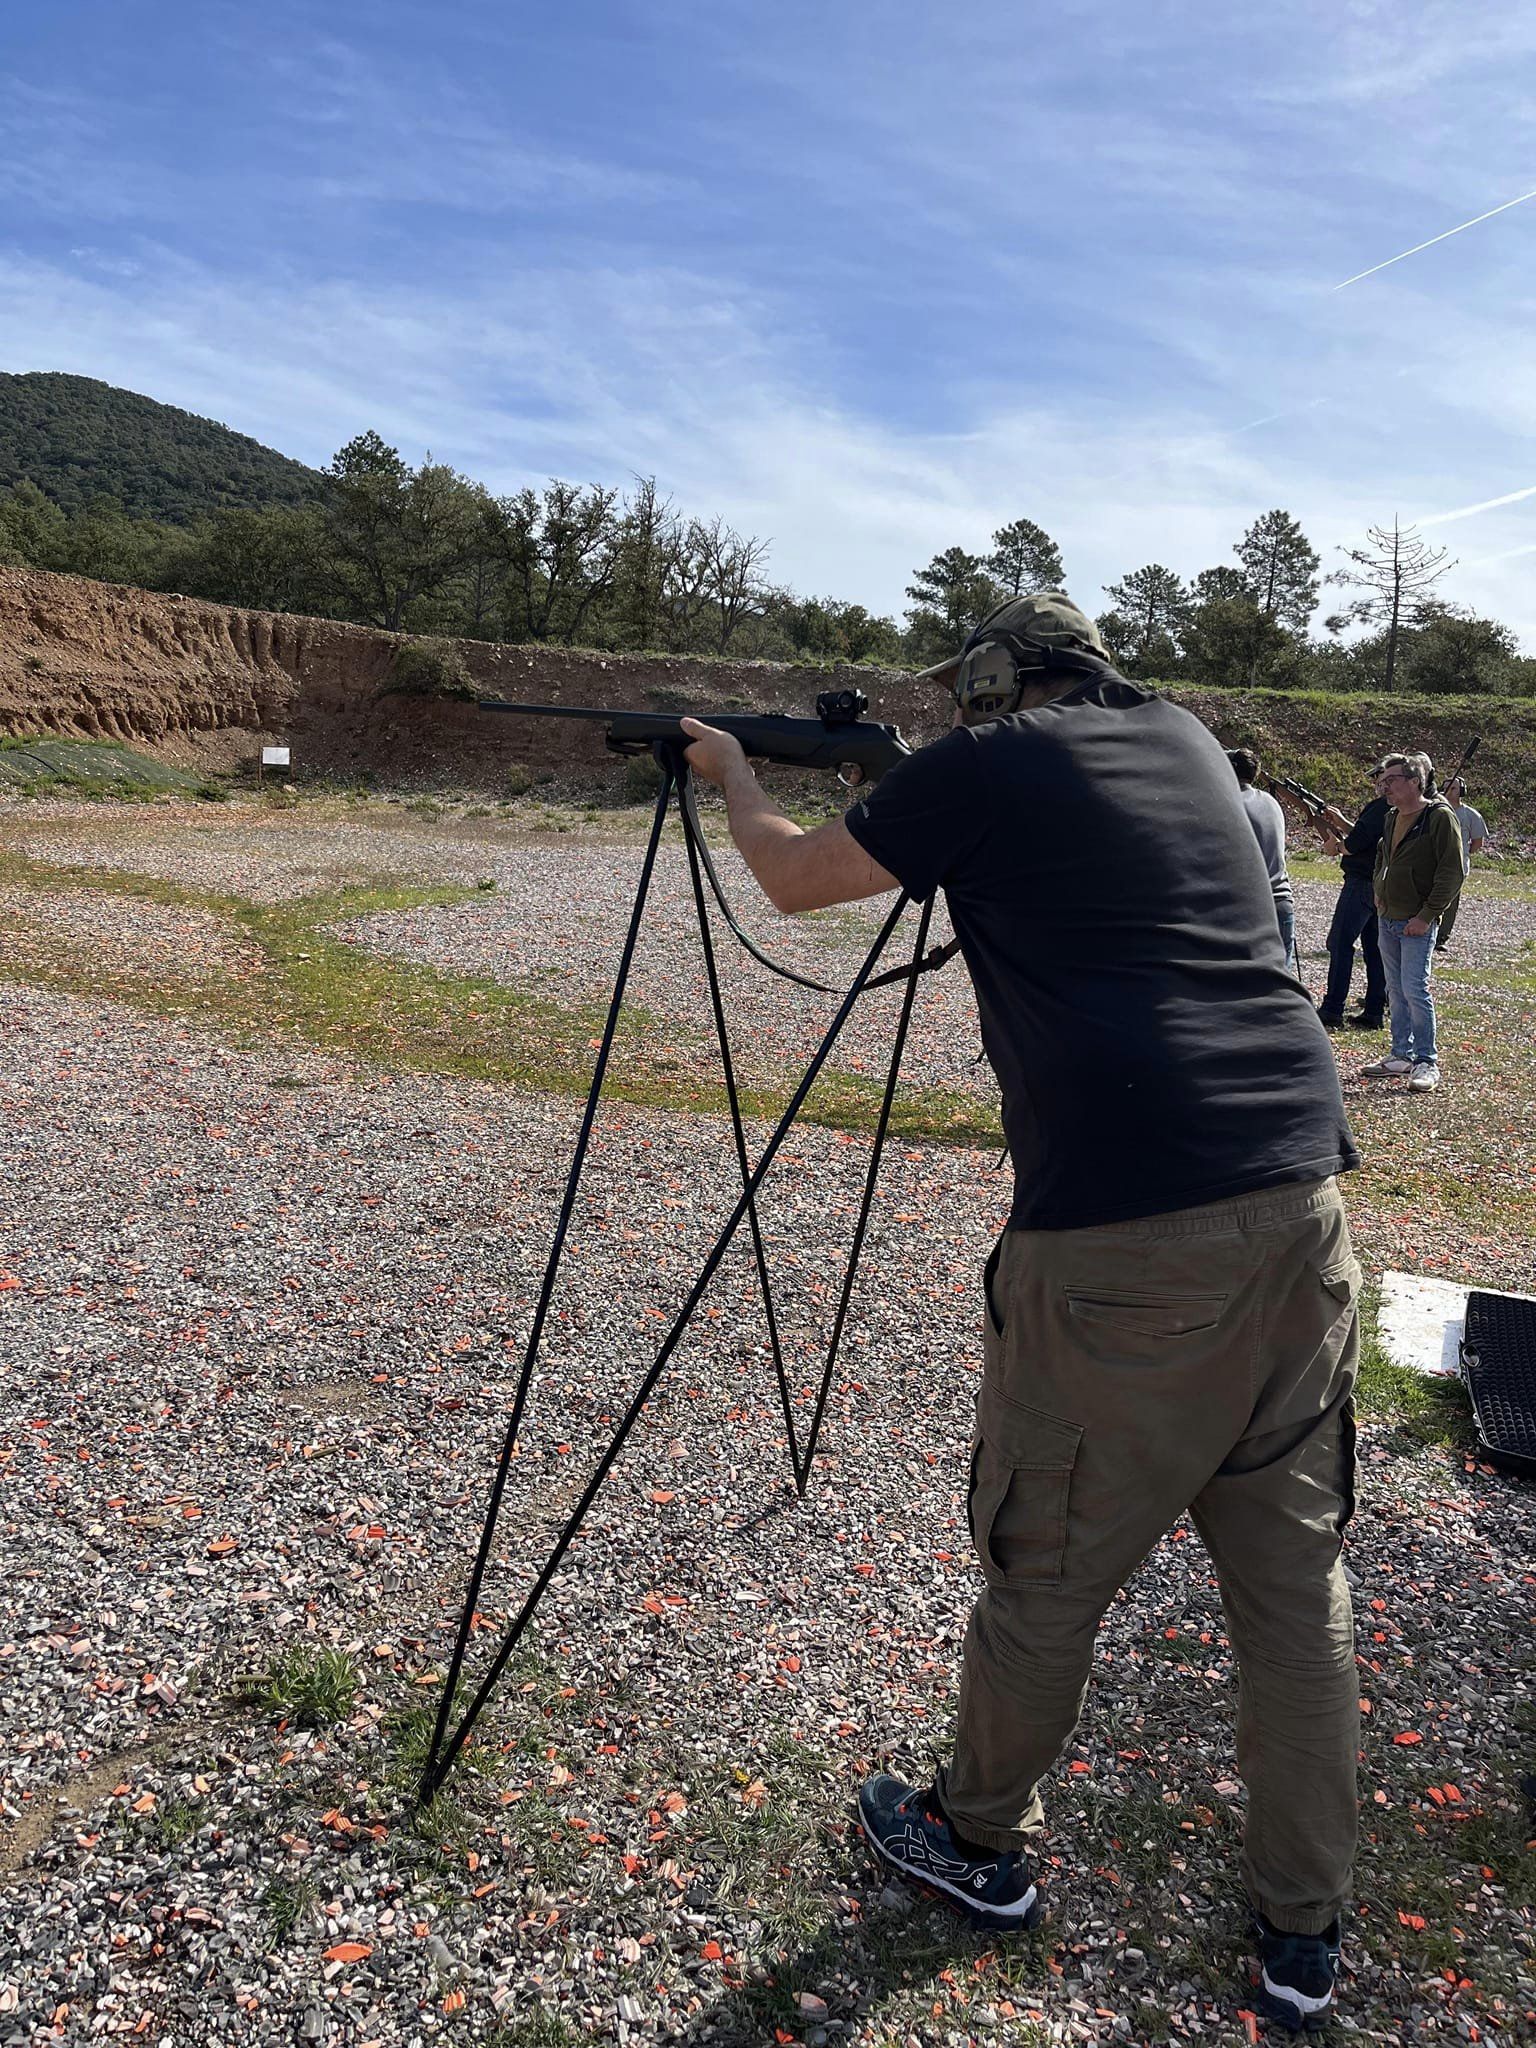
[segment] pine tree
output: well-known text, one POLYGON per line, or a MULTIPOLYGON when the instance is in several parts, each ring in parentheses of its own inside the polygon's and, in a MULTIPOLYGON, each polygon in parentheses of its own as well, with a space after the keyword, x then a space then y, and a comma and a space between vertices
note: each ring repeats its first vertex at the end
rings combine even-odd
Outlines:
POLYGON ((1106 587, 1130 662, 1147 673, 1178 658, 1180 637, 1190 605, 1190 594, 1176 572, 1154 562, 1136 570, 1117 583, 1106 587))
POLYGON ((985 557, 982 566, 1005 595, 1018 595, 1024 592, 1061 587, 1064 582, 1064 570, 1059 548, 1043 528, 1026 518, 1021 518, 993 532, 993 553, 985 557))
POLYGON ((1294 631, 1305 633, 1318 600, 1320 559, 1293 517, 1277 508, 1257 518, 1234 548, 1253 598, 1265 616, 1294 631))

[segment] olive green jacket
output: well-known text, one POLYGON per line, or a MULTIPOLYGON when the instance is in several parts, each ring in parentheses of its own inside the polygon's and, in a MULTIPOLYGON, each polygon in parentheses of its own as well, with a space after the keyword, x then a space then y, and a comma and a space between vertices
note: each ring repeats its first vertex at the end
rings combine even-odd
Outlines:
POLYGON ((1393 851, 1396 811, 1390 812, 1378 847, 1374 877, 1374 893, 1379 912, 1392 919, 1437 921, 1460 894, 1464 878, 1461 832, 1454 810, 1441 798, 1431 798, 1393 851))

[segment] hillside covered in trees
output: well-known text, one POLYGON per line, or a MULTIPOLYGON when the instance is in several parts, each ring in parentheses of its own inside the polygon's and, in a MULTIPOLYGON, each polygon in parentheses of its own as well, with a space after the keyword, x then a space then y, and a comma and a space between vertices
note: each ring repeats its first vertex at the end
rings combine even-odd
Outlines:
POLYGON ((300 504, 316 496, 318 473, 244 435, 180 409, 94 379, 54 372, 0 373, 0 491, 27 480, 67 515, 81 514, 105 498, 127 515, 182 525, 231 509, 300 504))
MULTIPOLYGON (((213 423, 82 377, 32 375, 0 378, 0 563, 214 600, 254 610, 321 616, 415 635, 625 651, 923 668, 959 647, 974 624, 1007 594, 1064 582, 1092 610, 1095 593, 1080 588, 1049 531, 1022 514, 996 530, 983 554, 952 545, 912 572, 902 622, 835 595, 805 597, 772 581, 768 541, 676 507, 649 477, 621 487, 556 480, 503 495, 431 458, 413 468, 373 430, 358 434, 316 472, 213 423)), ((1275 507, 1232 536, 1231 557, 1186 576, 1163 563, 1146 563, 1105 586, 1097 623, 1113 658, 1131 676, 1201 686, 1536 697, 1536 664, 1502 622, 1476 616, 1450 599, 1452 562, 1398 522, 1376 528, 1329 571, 1296 519, 1275 507)))

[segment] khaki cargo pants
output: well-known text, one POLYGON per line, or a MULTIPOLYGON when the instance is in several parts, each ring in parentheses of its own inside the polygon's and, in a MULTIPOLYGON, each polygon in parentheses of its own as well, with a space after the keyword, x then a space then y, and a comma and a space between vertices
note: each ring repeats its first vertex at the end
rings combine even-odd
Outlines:
POLYGON ((939 1781, 942 1804, 962 1834, 990 1848, 1019 1848, 1044 1824, 1038 1786, 1080 1717, 1103 1612, 1138 1564, 1187 1507, 1218 1572, 1238 1672, 1237 1759, 1249 1792, 1243 1875, 1252 1901, 1282 1931, 1320 1933, 1348 1892, 1357 1825, 1358 1690, 1351 1605, 1340 1558, 1342 1532, 1353 1510, 1354 1430, 1351 1394, 1358 1359, 1357 1268, 1341 1199, 1333 1180, 1293 1186, 1129 1223, 1072 1231, 1006 1231, 987 1266, 987 1344, 967 1505, 986 1584, 967 1629, 954 1760, 939 1781))

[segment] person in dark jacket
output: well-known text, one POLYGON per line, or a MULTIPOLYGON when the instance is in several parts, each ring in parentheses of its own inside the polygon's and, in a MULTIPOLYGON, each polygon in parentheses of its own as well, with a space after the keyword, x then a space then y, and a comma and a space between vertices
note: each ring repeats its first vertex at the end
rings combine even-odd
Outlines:
POLYGON ((1372 884, 1376 853, 1391 806, 1381 790, 1380 764, 1371 772, 1375 794, 1352 823, 1343 812, 1331 806, 1324 817, 1325 850, 1339 855, 1342 879, 1327 939, 1329 968, 1325 992, 1317 1012, 1326 1028, 1381 1029, 1386 1019, 1386 985, 1378 938, 1377 913, 1372 884), (1354 1016, 1346 1018, 1357 940, 1364 963, 1365 987, 1362 1006, 1354 1016))
POLYGON ((1434 792, 1433 767, 1423 753, 1389 755, 1382 765, 1381 784, 1394 808, 1378 847, 1373 885, 1379 917, 1378 936, 1388 985, 1391 1037, 1389 1054, 1361 1070, 1372 1078, 1406 1077, 1414 1091, 1434 1090, 1440 1082, 1431 973, 1439 917, 1458 899, 1464 879, 1461 831, 1454 809, 1434 792))

